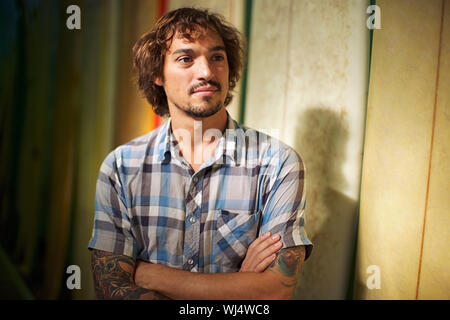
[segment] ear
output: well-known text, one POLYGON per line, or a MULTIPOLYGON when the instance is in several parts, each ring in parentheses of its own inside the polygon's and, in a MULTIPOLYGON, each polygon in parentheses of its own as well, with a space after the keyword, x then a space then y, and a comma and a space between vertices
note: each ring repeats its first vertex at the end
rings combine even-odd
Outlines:
POLYGON ((163 86, 163 82, 161 78, 162 77, 156 77, 154 81, 155 84, 159 86, 163 86))

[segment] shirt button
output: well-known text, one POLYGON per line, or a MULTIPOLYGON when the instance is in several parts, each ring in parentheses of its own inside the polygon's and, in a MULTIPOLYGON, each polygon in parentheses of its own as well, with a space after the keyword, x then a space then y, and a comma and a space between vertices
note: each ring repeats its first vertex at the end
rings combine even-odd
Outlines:
POLYGON ((193 181, 195 185, 198 181, 198 177, 194 177, 193 180, 193 181))
POLYGON ((186 262, 188 262, 188 264, 192 265, 194 263, 193 260, 194 259, 190 259, 186 262))
POLYGON ((189 220, 191 223, 195 223, 196 221, 195 217, 191 216, 189 220))

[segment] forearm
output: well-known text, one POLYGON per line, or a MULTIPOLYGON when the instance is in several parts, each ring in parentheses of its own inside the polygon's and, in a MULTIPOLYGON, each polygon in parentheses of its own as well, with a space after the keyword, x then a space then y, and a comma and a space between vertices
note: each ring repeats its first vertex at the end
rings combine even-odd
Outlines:
POLYGON ((99 250, 92 250, 92 267, 93 271, 95 292, 98 299, 151 300, 169 299, 158 292, 143 288, 135 284, 133 278, 135 262, 132 258, 125 256, 112 254, 112 253, 99 250))
POLYGON ((148 289, 154 290, 174 299, 212 299, 216 300, 229 299, 286 299, 290 298, 292 292, 291 288, 285 287, 279 280, 279 276, 271 272, 258 273, 254 272, 223 273, 211 274, 202 274, 180 270, 161 265, 153 264, 146 264, 142 274, 146 276, 138 283, 148 289))
POLYGON ((110 299, 119 300, 165 300, 169 298, 155 291, 150 290, 140 287, 135 284, 128 281, 116 280, 112 282, 106 279, 99 279, 94 281, 95 283, 95 289, 96 295, 98 299, 107 300, 112 300, 110 299))
POLYGON ((158 292, 174 299, 246 299, 288 299, 292 298, 300 273, 305 256, 305 249, 303 245, 289 248, 282 249, 269 267, 263 272, 250 272, 203 274, 176 269, 161 265, 141 262, 137 266, 135 276, 135 282, 144 288, 158 292))

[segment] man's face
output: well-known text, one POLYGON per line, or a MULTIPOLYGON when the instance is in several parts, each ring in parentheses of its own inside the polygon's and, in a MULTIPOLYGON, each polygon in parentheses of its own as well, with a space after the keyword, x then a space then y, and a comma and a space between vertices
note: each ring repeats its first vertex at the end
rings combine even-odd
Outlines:
POLYGON ((178 32, 174 36, 167 53, 166 53, 163 71, 164 79, 156 79, 155 83, 164 87, 170 109, 175 107, 194 117, 201 118, 208 117, 216 113, 222 108, 229 89, 229 70, 226 52, 222 38, 215 31, 209 30, 192 42, 185 38, 182 38, 178 32))

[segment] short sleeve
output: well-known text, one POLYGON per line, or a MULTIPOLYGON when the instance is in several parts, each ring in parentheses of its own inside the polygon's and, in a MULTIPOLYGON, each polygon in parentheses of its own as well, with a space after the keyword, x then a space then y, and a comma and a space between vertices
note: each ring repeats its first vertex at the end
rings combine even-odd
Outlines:
POLYGON ((304 245, 306 250, 305 261, 310 255, 313 248, 313 244, 308 238, 305 228, 305 210, 306 206, 305 187, 305 168, 301 157, 292 149, 287 147, 282 149, 278 155, 271 161, 270 170, 268 174, 267 185, 263 196, 262 219, 260 230, 260 234, 267 232, 280 234, 283 248, 304 245))
POLYGON ((106 158, 102 164, 97 178, 95 200, 95 215, 92 236, 88 245, 88 249, 97 249, 131 257, 136 259, 137 255, 137 250, 136 241, 131 229, 131 223, 126 204, 125 194, 123 190, 119 172, 120 162, 118 163, 114 150, 106 158))

